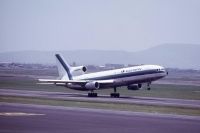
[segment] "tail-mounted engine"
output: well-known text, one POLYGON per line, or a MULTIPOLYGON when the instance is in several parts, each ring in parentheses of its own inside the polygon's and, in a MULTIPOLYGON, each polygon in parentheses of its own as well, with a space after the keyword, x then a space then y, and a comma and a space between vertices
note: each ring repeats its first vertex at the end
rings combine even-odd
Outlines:
POLYGON ((75 67, 71 67, 71 72, 79 71, 86 72, 87 70, 88 69, 84 66, 79 66, 75 67))

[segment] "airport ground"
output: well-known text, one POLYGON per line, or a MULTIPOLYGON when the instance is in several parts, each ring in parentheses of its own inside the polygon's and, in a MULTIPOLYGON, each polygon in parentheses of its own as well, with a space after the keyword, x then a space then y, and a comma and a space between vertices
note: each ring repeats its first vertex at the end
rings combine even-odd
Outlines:
POLYGON ((5 71, 1 69, 0 73, 0 122, 0 132, 56 132, 54 131, 63 132, 150 132, 191 132, 191 133, 200 131, 200 96, 199 75, 188 76, 188 79, 184 76, 172 77, 169 79, 165 79, 152 85, 152 90, 148 91, 145 89, 134 91, 128 90, 124 87, 118 88, 118 90, 121 94, 122 98, 110 98, 109 95, 113 90, 112 88, 107 90, 97 90, 99 97, 97 98, 87 98, 87 92, 74 91, 64 87, 49 85, 38 85, 36 78, 52 78, 57 76, 54 71, 46 75, 49 71, 33 70, 22 70, 24 69, 14 70, 14 75, 12 70, 9 69, 5 71), (48 125, 48 131, 46 125, 48 125))
POLYGON ((29 133, 41 132, 46 133, 53 133, 57 132, 62 133, 81 133, 85 132, 90 133, 103 133, 101 132, 110 133, 132 133, 136 132, 149 133, 153 133, 157 132, 162 133, 175 133, 179 132, 184 133, 199 133, 200 129, 200 122, 199 118, 188 116, 182 116, 157 114, 153 114, 137 112, 123 111, 117 111, 101 109, 89 109, 73 107, 54 106, 25 104, 0 103, 1 108, 0 119, 0 132, 5 133, 11 133, 15 132, 24 133, 30 132, 29 133))

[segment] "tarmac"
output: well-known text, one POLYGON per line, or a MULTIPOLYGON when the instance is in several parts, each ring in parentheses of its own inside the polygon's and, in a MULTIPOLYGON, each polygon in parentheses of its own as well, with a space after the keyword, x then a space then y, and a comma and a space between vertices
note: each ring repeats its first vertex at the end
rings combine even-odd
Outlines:
POLYGON ((134 133, 138 132, 145 133, 153 133, 157 132, 162 133, 179 133, 177 132, 186 133, 200 133, 200 119, 193 116, 166 115, 160 114, 142 113, 138 112, 120 111, 109 110, 97 109, 90 109, 74 107, 64 107, 58 106, 40 105, 24 104, 14 103, 0 103, 0 133, 11 133, 15 132, 24 133, 34 133, 38 132, 47 133, 85 133, 83 132, 92 133, 134 133))
POLYGON ((146 97, 135 97, 137 96, 131 97, 123 97, 123 96, 119 98, 110 98, 110 96, 108 95, 100 95, 97 97, 93 98, 87 97, 87 95, 86 94, 78 93, 73 93, 55 92, 37 91, 18 90, 6 89, 7 88, 3 89, 0 89, 0 95, 7 96, 16 96, 35 97, 43 98, 56 99, 68 100, 77 101, 88 101, 101 102, 120 103, 136 104, 143 105, 151 105, 166 106, 183 107, 187 107, 191 108, 200 109, 200 100, 190 100, 178 99, 164 98, 146 97))
MULTIPOLYGON (((33 133, 37 132, 50 133, 66 133, 80 133, 84 132, 91 133, 100 133, 104 132, 115 133, 132 133, 136 132, 149 133, 153 133, 157 132, 164 133, 175 133, 179 132, 184 133, 200 133, 200 116, 173 115, 171 114, 146 113, 142 112, 121 111, 102 109, 93 109, 74 107, 65 107, 59 106, 39 105, 28 104, 12 103, 8 103, 0 102, 0 133, 11 133, 15 132, 24 133, 33 133)), ((108 95, 100 95, 95 98, 89 98, 86 94, 78 93, 49 92, 43 91, 15 90, 4 88, 6 89, 0 89, 0 96, 15 96, 34 97, 78 101, 110 102, 115 103, 141 104, 148 105, 170 106, 187 107, 198 109, 200 109, 200 100, 192 100, 174 99, 166 98, 144 97, 128 97, 112 98, 108 95)))

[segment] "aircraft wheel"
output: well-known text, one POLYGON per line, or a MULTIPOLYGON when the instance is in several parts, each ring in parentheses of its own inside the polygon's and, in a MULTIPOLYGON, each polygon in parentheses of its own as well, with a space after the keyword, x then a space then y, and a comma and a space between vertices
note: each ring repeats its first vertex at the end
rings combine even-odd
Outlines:
POLYGON ((120 96, 119 92, 118 94, 117 92, 115 96, 117 97, 115 98, 117 98, 121 97, 120 96))
POLYGON ((111 93, 110 96, 115 98, 119 98, 120 97, 120 93, 111 93))
POLYGON ((97 98, 97 93, 93 93, 95 98, 96 96, 97 98))
POLYGON ((98 96, 97 93, 88 93, 88 97, 97 97, 98 96))

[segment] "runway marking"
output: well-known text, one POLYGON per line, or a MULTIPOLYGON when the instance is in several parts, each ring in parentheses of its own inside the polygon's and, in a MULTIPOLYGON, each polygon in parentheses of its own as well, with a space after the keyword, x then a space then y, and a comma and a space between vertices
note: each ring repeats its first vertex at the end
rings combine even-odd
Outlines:
POLYGON ((46 114, 41 114, 31 113, 17 112, 0 112, 0 116, 39 116, 44 115, 46 114))

